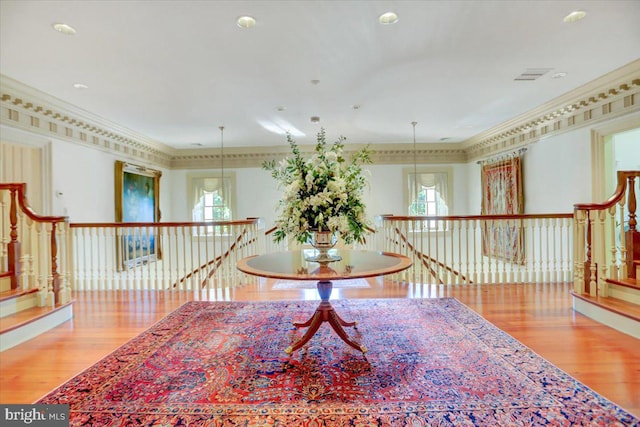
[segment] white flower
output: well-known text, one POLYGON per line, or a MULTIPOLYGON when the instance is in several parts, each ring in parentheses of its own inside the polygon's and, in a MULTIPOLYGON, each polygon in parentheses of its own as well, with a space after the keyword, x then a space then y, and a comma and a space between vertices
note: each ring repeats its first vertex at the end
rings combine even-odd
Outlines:
POLYGON ((317 155, 313 155, 307 162, 308 166, 309 164, 312 170, 321 166, 322 162, 321 158, 317 155))
POLYGON ((290 135, 286 135, 294 157, 281 160, 276 167, 275 161, 265 162, 262 166, 270 172, 284 191, 283 197, 280 201, 280 213, 276 221, 277 229, 274 240, 278 241, 290 235, 300 242, 307 241, 313 229, 319 229, 331 231, 340 235, 346 243, 364 240, 367 224, 364 212, 365 207, 361 199, 364 188, 367 184, 367 179, 362 175, 361 164, 370 163, 370 153, 367 148, 355 153, 350 163, 346 162, 342 156, 345 138, 341 137, 328 148, 326 143, 324 128, 317 134, 317 142, 314 154, 305 160, 290 135))
POLYGON ((341 195, 346 192, 346 188, 345 181, 341 178, 339 177, 334 180, 329 181, 327 188, 330 191, 339 195, 341 195))

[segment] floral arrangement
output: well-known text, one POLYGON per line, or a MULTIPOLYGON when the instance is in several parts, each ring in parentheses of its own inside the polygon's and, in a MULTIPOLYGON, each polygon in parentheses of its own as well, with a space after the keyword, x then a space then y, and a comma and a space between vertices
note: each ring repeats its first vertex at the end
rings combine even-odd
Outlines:
POLYGON ((285 158, 277 164, 273 161, 263 163, 263 168, 269 171, 284 191, 283 198, 279 201, 280 213, 276 221, 277 230, 274 235, 274 239, 277 243, 289 235, 301 243, 307 242, 315 231, 329 231, 341 237, 345 243, 364 242, 368 224, 365 215, 365 206, 362 200, 362 193, 368 182, 363 175, 362 165, 371 163, 368 146, 354 154, 348 163, 343 156, 345 138, 341 136, 330 147, 326 141, 325 130, 321 129, 317 136, 315 152, 310 158, 304 159, 296 143, 288 133, 287 137, 293 156, 285 158))

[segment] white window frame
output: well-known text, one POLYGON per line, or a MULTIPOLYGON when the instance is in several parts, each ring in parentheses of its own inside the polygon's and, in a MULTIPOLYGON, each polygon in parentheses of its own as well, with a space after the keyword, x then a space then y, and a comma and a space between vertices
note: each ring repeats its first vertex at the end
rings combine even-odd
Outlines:
MULTIPOLYGON (((222 199, 226 201, 225 205, 230 212, 229 218, 224 219, 229 221, 234 219, 234 214, 236 211, 236 179, 235 172, 231 171, 225 171, 223 181, 220 172, 213 171, 205 173, 196 173, 188 174, 187 178, 188 186, 188 208, 193 222, 205 222, 203 211, 201 216, 196 216, 195 212, 199 200, 203 197, 206 190, 203 181, 208 180, 213 181, 208 183, 210 192, 221 191, 224 193, 222 199)), ((206 227, 204 234, 209 235, 225 235, 229 233, 225 230, 213 230, 213 227, 206 227)), ((194 234, 198 231, 194 230, 194 234)))
MULTIPOLYGON (((427 214, 422 216, 443 216, 450 215, 453 209, 453 169, 449 167, 426 167, 422 166, 417 168, 403 168, 404 198, 404 203, 406 215, 412 216, 411 207, 414 202, 417 189, 420 194, 419 188, 415 188, 415 176, 439 174, 441 176, 431 179, 425 178, 421 181, 429 181, 440 182, 443 187, 443 191, 447 194, 440 194, 441 199, 444 203, 444 207, 436 202, 436 212, 427 214)), ((434 222, 424 223, 424 229, 444 231, 443 224, 437 224, 434 222)))

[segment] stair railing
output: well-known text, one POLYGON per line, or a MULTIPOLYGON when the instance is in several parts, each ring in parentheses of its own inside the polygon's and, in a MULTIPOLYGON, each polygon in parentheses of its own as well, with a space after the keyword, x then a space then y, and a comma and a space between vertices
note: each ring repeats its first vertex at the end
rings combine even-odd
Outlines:
POLYGON ((612 196, 603 203, 583 203, 574 205, 575 244, 574 253, 575 264, 574 291, 581 294, 606 297, 609 293, 607 280, 623 280, 629 278, 635 278, 636 272, 633 262, 640 258, 640 233, 637 228, 636 210, 637 206, 637 188, 639 183, 640 171, 617 171, 617 186, 612 196))
POLYGON ((39 306, 63 304, 70 300, 69 275, 68 267, 71 249, 68 245, 69 224, 66 217, 37 215, 29 206, 26 195, 26 183, 0 183, 0 237, 2 268, 11 274, 11 288, 15 290, 24 290, 37 289, 39 306))

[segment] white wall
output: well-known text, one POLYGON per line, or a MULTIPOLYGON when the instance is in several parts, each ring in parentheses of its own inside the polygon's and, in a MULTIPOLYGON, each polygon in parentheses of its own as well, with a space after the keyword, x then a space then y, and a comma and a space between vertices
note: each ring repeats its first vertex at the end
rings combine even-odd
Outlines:
POLYGON ((581 128, 574 131, 543 139, 529 146, 524 156, 523 167, 523 174, 525 205, 525 213, 572 213, 574 203, 586 203, 592 201, 591 158, 591 134, 589 128, 581 128))
MULTIPOLYGON (((263 217, 268 228, 272 225, 276 216, 275 209, 281 193, 277 188, 277 184, 271 177, 269 172, 259 168, 225 168, 225 173, 230 172, 235 173, 236 181, 236 194, 246 196, 237 198, 233 219, 244 219, 248 217, 263 217)), ((175 170, 168 174, 162 185, 167 186, 171 189, 171 196, 170 210, 163 217, 163 221, 191 221, 188 199, 188 174, 197 174, 211 172, 213 176, 220 173, 219 169, 213 168, 211 169, 175 170)))
MULTIPOLYGON (((523 158, 523 176, 525 204, 525 214, 541 213, 572 213, 574 203, 602 202, 604 200, 592 200, 592 174, 591 127, 585 127, 580 129, 541 139, 536 143, 528 145, 523 158)), ((621 133, 620 146, 616 137, 616 157, 619 169, 640 170, 640 131, 621 133)), ((467 165, 467 179, 468 187, 467 202, 471 214, 479 214, 481 202, 480 165, 475 163, 467 165)), ((606 128, 607 124, 599 123, 594 129, 606 128)), ((613 119, 610 123, 617 122, 613 119)))
MULTIPOLYGON (((68 216, 71 222, 115 222, 115 160, 131 161, 136 164, 141 163, 116 156, 108 152, 58 140, 51 140, 51 171, 53 197, 52 202, 52 214, 68 216)), ((163 188, 167 180, 167 171, 151 165, 145 165, 163 172, 160 188, 160 206, 161 212, 167 211, 170 204, 171 196, 170 189, 163 188)))
MULTIPOLYGON (((590 130, 585 128, 540 140, 533 144, 528 145, 522 159, 525 214, 546 213, 572 213, 574 203, 589 202, 591 197, 591 153, 590 130)), ((468 165, 467 187, 469 191, 467 198, 470 210, 469 214, 480 214, 481 206, 481 166, 475 162, 468 165)))
MULTIPOLYGON (((407 185, 404 181, 403 172, 409 165, 368 165, 364 168, 371 172, 370 180, 370 188, 365 191, 365 201, 368 213, 371 217, 382 214, 407 215, 407 209, 408 201, 403 199, 407 185)), ((463 164, 455 165, 427 165, 431 169, 451 169, 453 173, 452 204, 449 215, 463 215, 470 214, 468 200, 467 182, 468 166, 463 164)), ((418 164, 418 168, 426 166, 418 164)))
MULTIPOLYGON (((574 203, 591 202, 591 140, 589 127, 542 139, 529 146, 523 161, 525 204, 525 213, 549 213, 572 212, 574 203)), ((69 215, 71 222, 114 222, 114 161, 123 159, 104 151, 54 139, 51 143, 52 171, 52 193, 61 192, 62 196, 53 198, 52 215, 69 215)), ((237 194, 244 195, 237 200, 235 219, 258 216, 264 218, 267 228, 272 225, 276 217, 276 206, 281 193, 268 172, 260 168, 228 169, 235 172, 237 194)), ((408 165, 370 165, 365 168, 371 172, 370 187, 364 194, 369 218, 382 214, 406 215, 403 197, 404 189, 402 169, 408 165)), ((144 165, 162 171, 160 201, 163 221, 187 221, 191 219, 187 201, 187 174, 196 170, 166 170, 150 165, 144 165)), ((453 215, 480 214, 480 167, 475 161, 467 164, 443 165, 453 169, 453 215)), ((624 159, 634 159, 635 163, 629 164, 635 169, 640 162, 634 155, 638 152, 638 138, 629 141, 624 159)))
MULTIPOLYGON (((277 216, 277 206, 282 193, 268 171, 258 168, 224 169, 230 172, 235 172, 236 178, 236 192, 238 196, 243 195, 237 199, 234 219, 242 219, 248 217, 259 217, 264 218, 266 227, 270 228, 274 223, 277 216)), ((372 221, 376 215, 385 214, 406 215, 404 196, 403 169, 407 165, 367 165, 363 168, 369 171, 369 187, 364 190, 364 201, 367 207, 367 214, 372 221)), ((188 178, 189 173, 200 173, 210 171, 214 174, 219 173, 219 169, 206 170, 190 170, 172 171, 171 182, 164 181, 162 185, 171 187, 172 198, 169 217, 163 213, 163 221, 189 221, 191 214, 188 210, 187 196, 188 178)), ((454 211, 450 214, 465 214, 467 207, 465 186, 467 169, 465 165, 445 165, 453 169, 454 195, 454 211)))
POLYGON ((234 215, 234 219, 241 219, 249 217, 259 217, 264 218, 266 227, 269 228, 273 225, 276 217, 276 208, 282 192, 278 189, 277 184, 269 172, 260 168, 245 168, 241 169, 235 169, 236 173, 237 196, 236 205, 238 215, 234 215), (240 197, 245 194, 250 195, 249 197, 240 197))
POLYGON ((614 147, 615 152, 616 170, 640 170, 640 128, 635 129, 615 135, 614 140, 615 146, 614 147))

